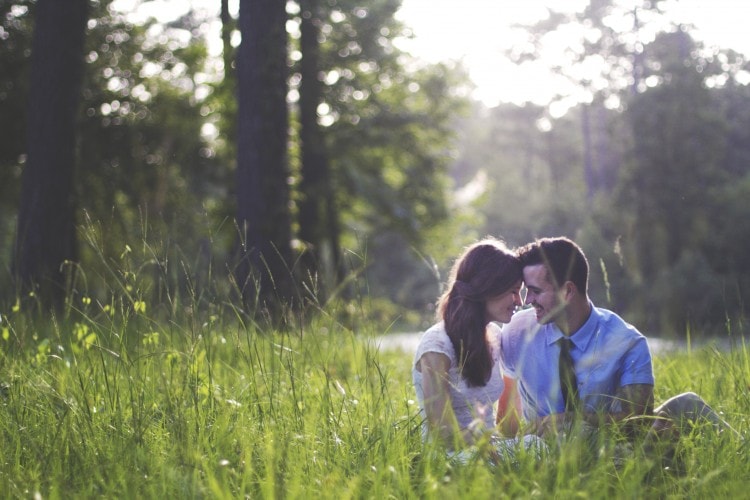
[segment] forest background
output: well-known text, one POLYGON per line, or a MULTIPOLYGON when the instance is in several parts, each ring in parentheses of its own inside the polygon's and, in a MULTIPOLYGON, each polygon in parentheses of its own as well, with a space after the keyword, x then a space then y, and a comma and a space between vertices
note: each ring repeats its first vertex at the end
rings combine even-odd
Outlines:
POLYGON ((674 24, 664 15, 662 2, 592 1, 579 13, 550 12, 547 18, 524 28, 525 42, 508 48, 507 57, 518 65, 541 59, 542 51, 562 32, 581 34, 551 69, 574 83, 586 98, 555 113, 566 94, 547 106, 506 104, 491 107, 472 99, 466 70, 456 63, 424 63, 399 48, 410 29, 397 19, 400 0, 240 1, 237 13, 221 2, 222 54, 214 58, 208 49, 211 14, 197 10, 167 24, 153 18, 137 23, 109 1, 1 1, 0 10, 0 315, 28 308, 69 312, 83 303, 109 304, 113 280, 129 293, 132 303, 175 309, 181 296, 204 310, 241 299, 247 316, 278 322, 293 321, 296 311, 327 309, 355 331, 364 322, 380 331, 423 330, 434 318, 434 303, 452 261, 466 243, 490 234, 517 246, 540 236, 569 235, 582 245, 592 265, 591 286, 594 302, 617 311, 648 335, 670 337, 744 331, 744 301, 750 290, 750 203, 750 68, 744 54, 694 39, 690 26, 674 24))

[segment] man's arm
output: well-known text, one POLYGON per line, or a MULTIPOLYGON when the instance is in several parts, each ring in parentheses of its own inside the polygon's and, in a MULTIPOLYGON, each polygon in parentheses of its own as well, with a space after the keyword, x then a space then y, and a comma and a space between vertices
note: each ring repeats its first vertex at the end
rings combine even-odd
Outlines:
MULTIPOLYGON (((582 415, 584 420, 588 425, 598 426, 620 422, 628 423, 628 432, 636 429, 638 425, 645 426, 650 425, 651 420, 637 417, 649 416, 653 414, 653 386, 648 384, 631 384, 620 388, 615 395, 621 402, 622 411, 616 412, 602 413, 587 412, 582 415)), ((532 433, 542 436, 554 435, 569 430, 575 419, 575 415, 572 411, 538 418, 531 422, 525 430, 526 433, 532 433)))
POLYGON ((503 435, 510 436, 514 436, 518 434, 521 425, 520 418, 521 406, 520 395, 517 389, 517 381, 511 377, 504 376, 504 389, 498 401, 498 406, 496 420, 498 427, 503 435))
POLYGON ((619 422, 631 419, 635 417, 649 416, 653 414, 654 397, 653 394, 653 385, 647 384, 630 384, 619 388, 615 396, 621 403, 622 410, 618 412, 613 412, 602 415, 594 413, 586 413, 585 418, 587 423, 594 425, 619 422))
POLYGON ((653 385, 647 384, 632 384, 621 387, 618 391, 617 396, 622 402, 624 417, 650 415, 653 413, 654 402, 653 389, 653 385))

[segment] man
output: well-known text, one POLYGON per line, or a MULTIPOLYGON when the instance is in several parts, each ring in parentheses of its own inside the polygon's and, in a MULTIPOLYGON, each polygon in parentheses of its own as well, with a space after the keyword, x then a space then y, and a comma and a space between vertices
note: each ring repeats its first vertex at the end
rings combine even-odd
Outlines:
MULTIPOLYGON (((633 417, 656 415, 660 417, 695 420, 701 416, 720 428, 731 428, 699 397, 692 393, 680 394, 653 411, 653 392, 654 380, 651 357, 646 338, 633 327, 613 312, 594 306, 588 296, 588 261, 579 246, 566 237, 539 239, 519 249, 527 295, 524 302, 533 308, 516 313, 501 333, 501 362, 507 376, 506 391, 518 391, 524 416, 528 426, 525 432, 543 435, 568 429, 578 414, 588 424, 596 426, 620 421, 652 423, 654 419, 638 419, 633 417)), ((498 421, 504 431, 512 434, 518 430, 517 417, 512 414, 509 394, 504 394, 499 400, 498 421)), ((659 420, 654 429, 665 426, 659 420)))

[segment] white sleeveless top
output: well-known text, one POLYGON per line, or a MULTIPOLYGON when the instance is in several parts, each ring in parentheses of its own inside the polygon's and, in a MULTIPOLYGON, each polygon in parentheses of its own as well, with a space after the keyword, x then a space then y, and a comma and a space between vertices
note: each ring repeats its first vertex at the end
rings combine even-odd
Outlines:
POLYGON ((425 353, 434 352, 446 355, 450 361, 448 376, 450 388, 450 402, 461 430, 468 428, 479 431, 492 429, 495 425, 495 404, 503 390, 504 386, 499 364, 500 352, 499 336, 500 328, 494 324, 490 324, 487 329, 487 338, 491 354, 493 367, 490 378, 485 386, 475 387, 469 387, 459 372, 457 355, 445 330, 444 323, 440 322, 434 325, 423 334, 415 355, 412 371, 413 380, 423 422, 422 429, 423 439, 427 436, 427 424, 424 409, 424 396, 422 382, 422 374, 418 369, 422 357, 425 353))

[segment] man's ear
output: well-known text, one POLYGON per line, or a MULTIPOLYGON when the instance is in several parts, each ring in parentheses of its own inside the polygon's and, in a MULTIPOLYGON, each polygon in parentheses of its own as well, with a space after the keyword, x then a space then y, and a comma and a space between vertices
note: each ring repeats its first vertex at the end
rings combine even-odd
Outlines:
POLYGON ((574 283, 570 281, 566 281, 563 286, 563 296, 566 301, 570 301, 576 295, 577 289, 574 283))

